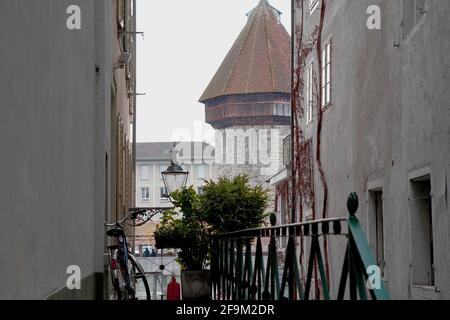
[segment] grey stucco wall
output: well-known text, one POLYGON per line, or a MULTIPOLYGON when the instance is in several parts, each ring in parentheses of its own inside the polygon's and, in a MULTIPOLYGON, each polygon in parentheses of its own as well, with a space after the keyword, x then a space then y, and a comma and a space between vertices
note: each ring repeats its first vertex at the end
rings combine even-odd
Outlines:
MULTIPOLYGON (((322 159, 329 188, 328 216, 345 216, 347 211, 345 207, 348 194, 353 191, 358 192, 360 199, 359 217, 363 225, 367 226, 368 202, 368 188, 377 181, 383 189, 384 233, 387 285, 392 297, 398 299, 433 298, 450 299, 449 254, 449 228, 448 185, 450 138, 449 132, 450 108, 449 72, 450 64, 450 43, 449 34, 450 2, 443 0, 426 1, 426 13, 407 41, 401 41, 401 1, 368 1, 345 0, 341 1, 327 1, 327 11, 322 38, 324 42, 332 38, 332 106, 324 112, 322 139, 322 159), (411 241, 412 231, 410 225, 410 179, 412 171, 428 169, 431 174, 436 288, 418 290, 411 285, 411 241), (370 30, 366 29, 367 7, 375 4, 381 7, 382 30, 370 30), (395 47, 394 42, 401 46, 395 47)), ((338 280, 335 275, 340 274, 342 246, 330 250, 335 285, 338 280)), ((320 9, 316 10, 311 17, 306 9, 306 22, 307 30, 318 23, 320 9)), ((321 213, 322 187, 316 171, 315 187, 318 206, 317 211, 321 213)), ((306 137, 312 137, 315 145, 317 142, 316 131, 317 119, 315 114, 315 121, 305 129, 306 137)))
POLYGON ((63 0, 1 0, 0 5, 0 106, 2 113, 0 120, 0 145, 2 149, 0 164, 0 269, 4 277, 0 292, 0 299, 40 299, 55 296, 70 298, 92 298, 101 296, 99 276, 103 271, 103 224, 105 212, 104 189, 106 136, 111 102, 111 77, 101 69, 98 79, 96 73, 96 61, 102 67, 107 66, 111 59, 110 54, 103 48, 111 47, 112 37, 105 37, 113 12, 112 1, 86 0, 69 1, 63 0), (80 265, 83 282, 82 290, 78 292, 63 293, 67 278, 66 269, 69 265, 80 265), (82 12, 82 30, 69 31, 66 27, 66 8, 72 4, 80 5, 82 12))

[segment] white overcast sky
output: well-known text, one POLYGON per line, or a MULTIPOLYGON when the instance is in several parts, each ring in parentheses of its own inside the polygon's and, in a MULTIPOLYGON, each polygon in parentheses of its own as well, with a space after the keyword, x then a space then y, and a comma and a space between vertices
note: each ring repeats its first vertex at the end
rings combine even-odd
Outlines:
MULTIPOLYGON (((138 35, 138 64, 137 91, 147 95, 138 97, 137 142, 185 140, 203 140, 211 142, 213 134, 209 125, 204 124, 204 107, 198 100, 247 21, 246 13, 259 4, 258 0, 137 0, 138 31, 146 32, 144 39, 138 35)), ((268 0, 271 5, 283 12, 282 22, 289 33, 291 0, 268 0)))

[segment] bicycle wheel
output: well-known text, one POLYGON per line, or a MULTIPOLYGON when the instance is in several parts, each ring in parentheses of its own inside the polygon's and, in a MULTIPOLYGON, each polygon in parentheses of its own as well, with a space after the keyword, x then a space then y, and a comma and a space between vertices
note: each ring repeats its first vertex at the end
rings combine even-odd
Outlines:
POLYGON ((134 298, 140 300, 151 300, 150 290, 149 287, 148 282, 146 278, 145 273, 143 268, 136 259, 130 252, 128 255, 129 263, 131 264, 130 271, 130 283, 132 288, 134 292, 134 298))
POLYGON ((110 265, 110 269, 113 287, 116 295, 117 300, 128 300, 134 297, 134 292, 130 288, 129 273, 129 269, 127 265, 125 265, 125 258, 122 253, 122 250, 118 249, 111 250, 110 265))

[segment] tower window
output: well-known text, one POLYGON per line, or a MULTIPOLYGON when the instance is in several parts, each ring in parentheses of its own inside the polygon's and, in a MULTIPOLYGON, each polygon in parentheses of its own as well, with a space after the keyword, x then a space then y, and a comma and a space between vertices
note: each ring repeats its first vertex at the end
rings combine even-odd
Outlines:
POLYGON ((281 103, 275 103, 273 106, 273 115, 278 116, 290 116, 291 114, 290 106, 289 104, 281 103))
POLYGON ((205 179, 206 177, 206 166, 204 165, 197 165, 196 168, 196 175, 197 179, 205 179))

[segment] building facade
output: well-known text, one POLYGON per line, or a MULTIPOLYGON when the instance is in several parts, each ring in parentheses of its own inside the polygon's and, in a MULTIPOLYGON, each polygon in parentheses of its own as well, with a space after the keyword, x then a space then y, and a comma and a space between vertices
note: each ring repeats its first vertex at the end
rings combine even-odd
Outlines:
MULTIPOLYGON (((281 168, 282 142, 290 130, 290 36, 281 23, 281 13, 264 0, 248 14, 248 21, 200 99, 205 105, 206 122, 212 125, 216 132, 216 148, 215 171, 216 177, 243 174, 249 175, 251 184, 267 188, 274 194, 267 180, 281 168)), ((273 210, 273 202, 267 210, 273 210)))
MULTIPOLYGON (((421 0, 375 1, 345 1, 308 0, 295 3, 295 47, 294 77, 302 84, 294 98, 300 111, 297 113, 301 135, 299 144, 311 143, 309 158, 312 164, 312 174, 308 186, 313 188, 314 206, 303 205, 317 218, 347 215, 346 198, 350 192, 356 191, 361 199, 357 217, 366 225, 368 238, 392 298, 399 299, 450 299, 449 252, 450 245, 448 192, 450 165, 450 124, 449 92, 450 44, 449 35, 450 2, 443 0, 421 0)), ((342 249, 331 245, 328 250, 331 273, 332 292, 336 292, 338 283, 337 275, 342 265, 342 249)), ((309 216, 297 217, 304 220, 309 216)))
POLYGON ((0 293, 0 299, 101 299, 107 296, 109 278, 105 277, 106 253, 105 221, 113 221, 122 216, 129 206, 134 206, 134 195, 132 151, 133 94, 135 85, 135 59, 126 65, 123 60, 124 53, 134 56, 133 30, 134 20, 131 0, 78 0, 76 5, 69 1, 49 0, 36 1, 7 0, 0 3, 0 68, 2 76, 0 80, 0 98, 3 114, 0 120, 2 158, 0 168, 0 214, 5 223, 0 224, 0 265, 4 278, 0 293), (80 270, 81 288, 72 290, 67 287, 67 281, 73 268, 80 270))
MULTIPOLYGON (((136 206, 146 208, 169 208, 174 206, 168 199, 161 173, 171 164, 172 154, 174 147, 174 142, 150 142, 148 143, 137 143, 136 148, 136 195, 136 206)), ((176 157, 183 169, 189 172, 187 186, 192 186, 197 193, 201 194, 206 181, 213 179, 214 175, 213 168, 215 158, 214 151, 214 147, 204 142, 182 142, 176 144, 175 148, 178 152, 176 157)), ((153 236, 155 229, 159 222, 160 215, 157 215, 143 226, 135 228, 135 250, 137 254, 142 254, 146 247, 154 248, 154 240, 153 236)))

